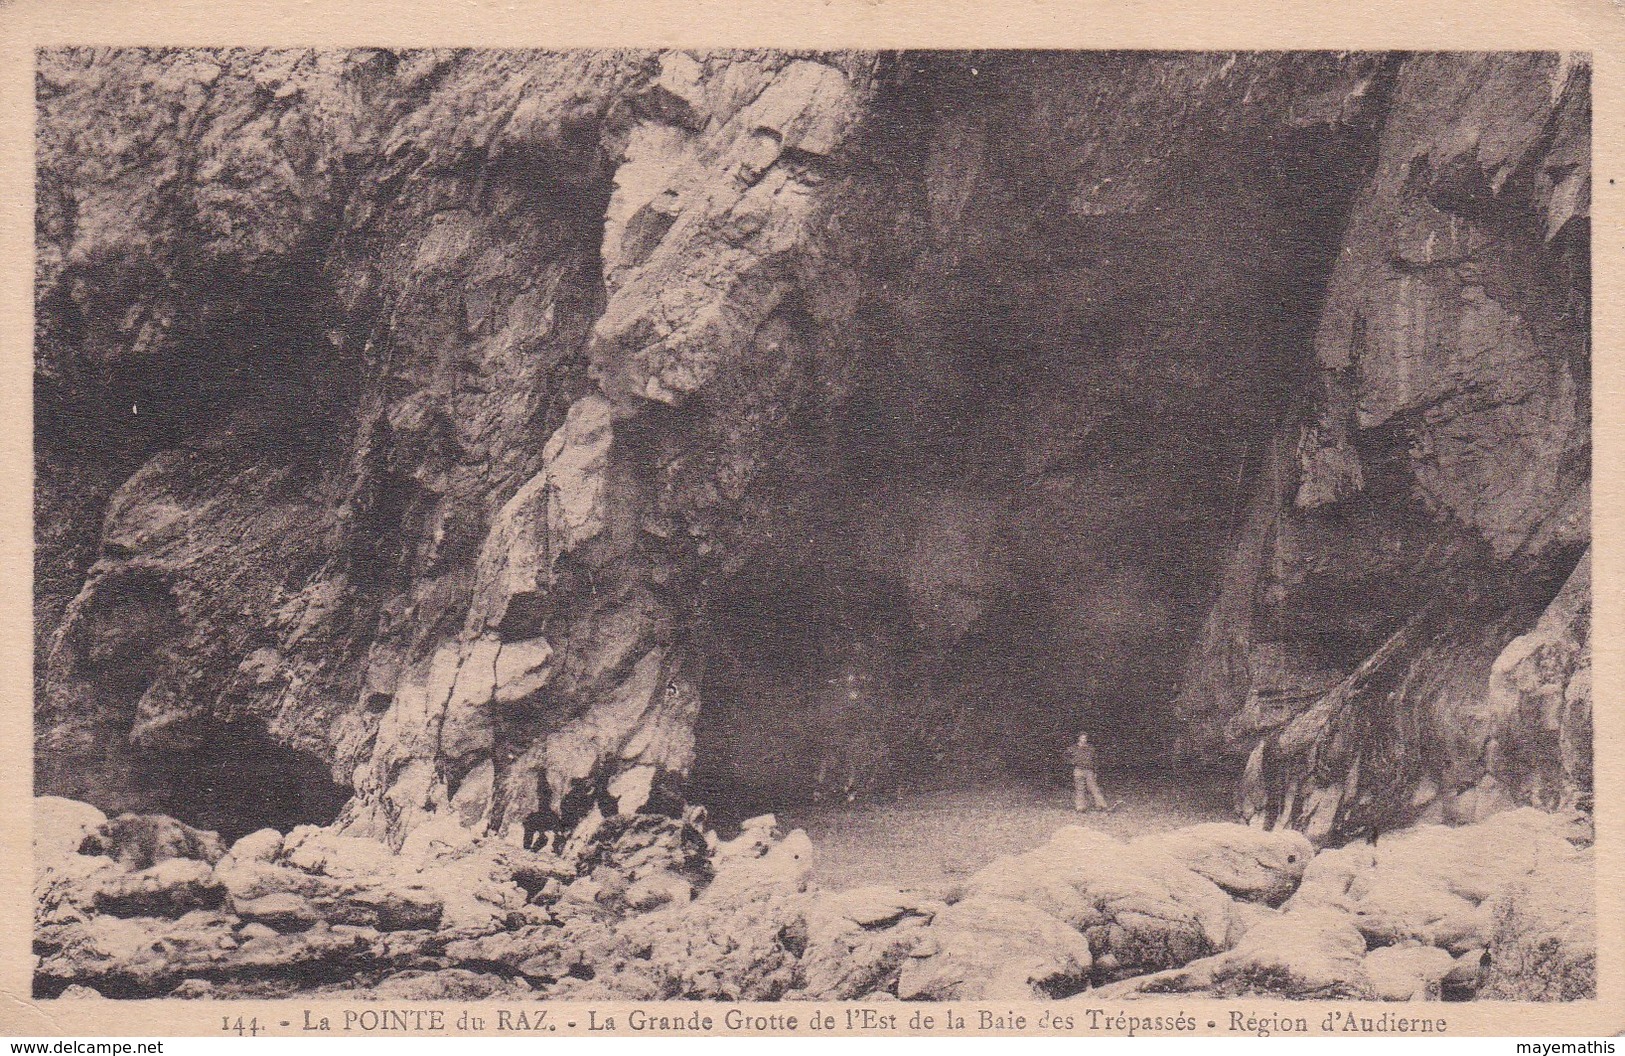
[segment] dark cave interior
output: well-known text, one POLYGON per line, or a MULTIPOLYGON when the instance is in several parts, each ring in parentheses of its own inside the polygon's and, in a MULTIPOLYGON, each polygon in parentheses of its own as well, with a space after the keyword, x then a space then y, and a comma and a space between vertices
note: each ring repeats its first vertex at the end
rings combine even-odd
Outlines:
MULTIPOLYGON (((1024 114, 1001 111, 980 115, 995 142, 947 246, 923 236, 882 263, 863 312, 868 327, 847 398, 823 417, 824 434, 810 440, 829 470, 783 504, 792 512, 712 604, 694 798, 737 813, 883 788, 968 783, 984 779, 1055 780, 1062 749, 1084 728, 1116 759, 1159 765, 1179 733, 1168 709, 1276 434, 1298 423, 1308 403, 1315 327, 1344 222, 1369 161, 1370 130, 1308 131, 1290 140, 1206 142, 1203 167, 1136 218, 1071 215, 1056 197, 1067 188, 1064 153, 1036 149, 1051 132, 1024 114)), ((939 101, 917 100, 899 110, 898 122, 966 121, 939 101)), ((916 201, 931 199, 930 175, 916 174, 916 201)), ((1235 758, 1208 762, 1233 771, 1235 758)))
POLYGON ((273 741, 265 732, 247 723, 215 729, 194 750, 138 753, 133 761, 136 794, 149 789, 150 809, 182 819, 195 827, 218 832, 228 842, 266 826, 285 832, 300 824, 329 825, 338 815, 352 794, 350 788, 334 783, 329 768, 310 755, 273 741), (231 752, 219 751, 221 745, 231 745, 231 752))
MULTIPOLYGON (((797 471, 761 484, 770 514, 721 581, 708 585, 695 633, 704 672, 691 798, 726 812, 906 785, 1055 779, 1061 749, 1083 728, 1116 760, 1161 766, 1182 732, 1170 706, 1277 438, 1295 429, 1314 401, 1314 343, 1327 281, 1351 207, 1372 166, 1378 129, 1368 120, 1206 126, 1169 99, 1144 102, 1145 140, 1166 151, 1135 210, 1080 207, 1080 187, 1113 168, 1092 155, 1114 100, 1112 56, 920 54, 917 75, 890 90, 862 148, 874 163, 858 181, 855 235, 866 243, 855 327, 831 343, 808 304, 787 303, 771 321, 833 377, 789 417, 797 471)), ((329 295, 280 273, 238 282, 232 312, 194 313, 174 363, 113 363, 111 398, 141 404, 142 420, 125 445, 142 452, 214 429, 253 441, 309 433, 308 453, 328 455, 361 384, 350 348, 328 343, 329 295), (187 403, 131 389, 143 377, 193 395, 187 403)), ((242 762, 180 752, 144 761, 159 789, 205 779, 223 813, 267 825, 332 819, 344 797, 322 764, 243 729, 217 743, 252 745, 257 762, 239 780, 226 772, 242 762)), ((422 467, 408 457, 361 510, 351 549, 358 578, 408 588, 417 572, 407 522, 422 467)), ((1334 576, 1320 658, 1329 671, 1358 662, 1393 628, 1383 612, 1353 629, 1337 614, 1350 608, 1334 576)), ((609 177, 583 162, 597 190, 565 208, 592 264, 609 177)), ((69 432, 75 422, 40 419, 41 434, 69 432)), ((478 206, 500 217, 514 202, 483 199, 478 206)), ((1241 760, 1227 756, 1202 762, 1233 773, 1241 760)), ((582 345, 596 295, 580 306, 582 345)), ((1414 597, 1394 595, 1394 612, 1410 610, 1414 597)))

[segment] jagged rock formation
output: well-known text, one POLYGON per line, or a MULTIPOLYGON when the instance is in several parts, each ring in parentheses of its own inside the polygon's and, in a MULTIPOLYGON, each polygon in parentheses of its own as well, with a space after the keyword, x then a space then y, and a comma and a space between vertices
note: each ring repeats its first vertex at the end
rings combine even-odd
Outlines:
POLYGON ((1234 689, 1247 703, 1232 719, 1231 737, 1266 735, 1254 750, 1247 783, 1254 811, 1322 838, 1390 828, 1422 815, 1470 820, 1519 801, 1552 806, 1589 794, 1589 778, 1572 745, 1589 743, 1589 457, 1589 69, 1556 55, 1415 57, 1399 69, 1372 176, 1355 204, 1315 341, 1320 390, 1313 419, 1301 425, 1293 496, 1275 504, 1271 544, 1256 555, 1251 619, 1218 629, 1252 650, 1260 670, 1234 689), (1511 674, 1537 648, 1547 673, 1511 674), (1562 643, 1511 642, 1540 616, 1533 634, 1562 643), (1524 692, 1558 696, 1557 705, 1524 703, 1524 692))
POLYGON ((1240 768, 1247 815, 1331 841, 1424 819, 1472 820, 1509 805, 1582 803, 1589 788, 1589 68, 1558 55, 128 51, 46 51, 39 66, 36 617, 39 787, 121 810, 158 810, 231 836, 319 821, 399 847, 447 823, 533 847, 593 812, 681 816, 684 802, 859 789, 898 770, 1043 769, 1083 722, 1143 759, 1240 768))

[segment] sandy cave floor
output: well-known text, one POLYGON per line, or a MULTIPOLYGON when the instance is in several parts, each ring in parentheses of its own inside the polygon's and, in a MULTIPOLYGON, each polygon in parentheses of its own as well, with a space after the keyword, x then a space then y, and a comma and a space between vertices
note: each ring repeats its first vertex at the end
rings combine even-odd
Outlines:
POLYGON ((1124 801, 1112 813, 1072 811, 1070 786, 1014 782, 968 788, 894 791, 876 794, 851 804, 811 806, 779 812, 784 828, 805 828, 815 847, 814 880, 828 889, 874 884, 921 888, 951 882, 969 875, 998 856, 1026 851, 1045 843, 1056 830, 1068 825, 1085 825, 1124 838, 1212 821, 1234 821, 1234 777, 1140 776, 1106 774, 1101 781, 1108 799, 1124 801))

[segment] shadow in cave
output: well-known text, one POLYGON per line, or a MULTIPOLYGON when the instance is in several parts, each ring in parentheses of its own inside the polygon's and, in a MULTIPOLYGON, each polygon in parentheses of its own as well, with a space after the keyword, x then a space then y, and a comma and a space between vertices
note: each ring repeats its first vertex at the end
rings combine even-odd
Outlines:
MULTIPOLYGON (((710 645, 690 793, 724 830, 752 815, 773 812, 822 829, 845 811, 925 810, 928 815, 962 795, 1011 805, 1012 816, 1034 816, 1065 825, 1072 775, 1065 753, 1081 729, 1090 732, 1114 795, 1133 788, 1142 817, 1157 813, 1154 802, 1199 796, 1170 815, 1194 821, 1230 818, 1239 763, 1216 759, 1208 770, 1171 767, 1171 728, 1161 711, 1175 698, 1183 645, 1195 628, 1167 629, 1167 614, 1158 612, 1156 632, 1082 644, 1071 634, 1044 590, 1029 589, 990 607, 973 631, 950 643, 935 641, 910 617, 905 589, 881 579, 833 583, 827 569, 778 576, 713 602, 714 639, 710 645)), ((1146 616, 1143 599, 1118 599, 1082 622, 1083 634, 1097 633, 1108 621, 1128 628, 1146 616)))
POLYGON ((167 814, 197 828, 219 832, 228 843, 251 832, 268 827, 284 832, 301 824, 327 825, 336 820, 351 794, 350 788, 334 783, 328 767, 307 754, 279 744, 255 728, 241 725, 221 727, 199 740, 205 746, 193 750, 141 753, 132 766, 138 783, 144 786, 134 792, 142 810, 167 814))
MULTIPOLYGON (((1017 790, 1023 803, 1049 803, 1071 780, 1063 752, 1082 729, 1099 744, 1104 771, 1168 795, 1188 782, 1206 789, 1198 815, 1229 816, 1242 758, 1221 749, 1191 762, 1174 709, 1185 665, 1213 603, 1274 438, 1299 423, 1312 395, 1314 334, 1350 205, 1368 167, 1371 129, 1349 128, 1211 144, 1200 167, 1172 177, 1156 209, 1123 216, 1082 214, 1058 198, 1070 177, 1062 150, 1022 167, 1026 116, 992 110, 987 120, 1007 124, 987 187, 970 185, 950 247, 904 243, 866 290, 844 392, 792 439, 817 469, 781 486, 775 521, 708 603, 707 658, 691 794, 724 823, 768 810, 793 817, 878 803, 881 797, 1017 790)), ((898 115, 899 128, 942 110, 943 99, 915 98, 898 115)), ((887 202, 907 208, 908 180, 892 172, 887 202)), ((932 199, 929 172, 913 193, 932 199)), ((902 174, 920 159, 899 157, 902 174)))
MULTIPOLYGON (((704 652, 707 657, 691 793, 724 825, 764 811, 797 815, 898 794, 1016 785, 1045 801, 1071 776, 1063 754, 1081 729, 1099 744, 1105 768, 1155 783, 1171 762, 1179 730, 1171 714, 1183 665, 1216 594, 1218 573, 1262 468, 1266 440, 1293 411, 1299 364, 1278 348, 1253 401, 1237 401, 1234 378, 1171 398, 1089 398, 1117 369, 1121 351, 1077 321, 1069 334, 1032 339, 1001 359, 991 337, 1032 330, 1018 302, 1005 300, 997 308, 1009 318, 954 325, 913 388, 895 370, 844 405, 825 436, 800 441, 824 452, 825 476, 801 480, 743 566, 708 600, 704 652)), ((1239 759, 1205 760, 1228 783, 1239 773, 1239 759)), ((1203 816, 1229 816, 1225 790, 1203 816)), ((906 351, 883 362, 910 362, 906 351)))

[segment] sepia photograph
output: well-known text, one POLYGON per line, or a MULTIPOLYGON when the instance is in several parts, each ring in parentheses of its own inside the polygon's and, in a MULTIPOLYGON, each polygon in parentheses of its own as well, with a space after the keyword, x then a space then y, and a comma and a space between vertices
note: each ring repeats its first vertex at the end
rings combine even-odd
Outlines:
POLYGON ((530 1030, 539 1007, 637 1032, 783 1032, 799 1002, 821 1002, 836 1030, 907 1033, 922 1009, 1014 1002, 1079 1035, 1142 1016, 1149 1032, 1236 1032, 1228 1006, 1275 1017, 1242 1034, 1447 1034, 1455 1003, 1595 1003, 1599 948, 1592 705, 1592 52, 1577 50, 776 49, 50 46, 32 50, 32 796, 31 1001, 67 1011, 97 1002, 334 1001, 322 1031, 422 1029, 421 1010, 498 1003, 487 1029, 530 1030))

